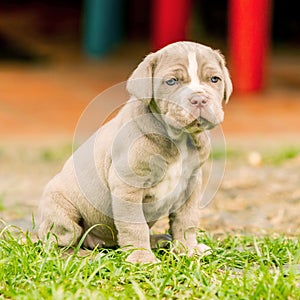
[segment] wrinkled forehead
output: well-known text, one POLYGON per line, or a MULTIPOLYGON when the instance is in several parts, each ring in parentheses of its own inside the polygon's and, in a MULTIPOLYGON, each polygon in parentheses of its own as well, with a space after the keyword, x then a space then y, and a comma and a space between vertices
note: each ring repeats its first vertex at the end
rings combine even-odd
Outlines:
POLYGON ((205 47, 173 47, 171 48, 167 48, 160 52, 158 60, 156 66, 155 71, 155 75, 159 76, 179 69, 187 73, 192 64, 194 68, 196 68, 200 74, 204 69, 211 69, 217 71, 221 71, 221 63, 218 57, 211 48, 205 47))

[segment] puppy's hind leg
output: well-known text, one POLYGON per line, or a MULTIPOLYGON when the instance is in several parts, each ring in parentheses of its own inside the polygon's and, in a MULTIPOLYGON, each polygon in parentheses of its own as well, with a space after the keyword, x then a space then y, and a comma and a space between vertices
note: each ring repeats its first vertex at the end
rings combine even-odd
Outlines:
POLYGON ((56 238, 59 246, 76 246, 81 238, 83 233, 83 229, 80 224, 81 220, 81 217, 77 209, 59 192, 49 193, 42 198, 39 210, 40 210, 40 225, 38 231, 38 235, 41 240, 45 240, 45 239, 50 231, 56 238))
POLYGON ((151 249, 166 248, 167 248, 169 244, 172 240, 172 236, 169 234, 154 234, 150 235, 150 241, 151 249))

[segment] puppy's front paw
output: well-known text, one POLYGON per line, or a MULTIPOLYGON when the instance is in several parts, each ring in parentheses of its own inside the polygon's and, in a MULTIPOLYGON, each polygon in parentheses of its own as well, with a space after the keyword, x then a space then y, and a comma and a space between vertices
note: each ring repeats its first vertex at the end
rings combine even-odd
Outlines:
POLYGON ((151 251, 147 250, 134 250, 127 258, 126 260, 127 262, 136 263, 146 264, 147 263, 158 263, 159 261, 154 255, 151 251))
POLYGON ((204 244, 197 244, 196 246, 192 248, 192 252, 191 254, 189 253, 190 257, 191 256, 195 254, 199 255, 204 256, 212 254, 212 251, 210 247, 204 244))
POLYGON ((175 246, 174 248, 175 252, 180 253, 186 254, 190 257, 197 255, 203 256, 208 255, 212 253, 212 251, 210 247, 204 244, 199 244, 189 245, 175 241, 177 242, 173 245, 175 246))

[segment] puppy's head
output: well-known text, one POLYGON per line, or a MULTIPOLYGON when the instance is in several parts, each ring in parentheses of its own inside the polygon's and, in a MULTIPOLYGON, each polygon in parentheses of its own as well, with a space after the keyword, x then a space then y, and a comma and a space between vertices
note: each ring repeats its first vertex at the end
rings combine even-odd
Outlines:
POLYGON ((169 125, 178 129, 185 128, 191 131, 200 131, 214 127, 222 122, 224 115, 222 107, 222 101, 227 102, 232 92, 232 85, 224 59, 220 52, 203 45, 191 42, 179 42, 169 45, 160 50, 155 53, 150 54, 140 63, 127 82, 127 89, 129 93, 139 99, 146 101, 150 107, 152 112, 160 113, 169 125))

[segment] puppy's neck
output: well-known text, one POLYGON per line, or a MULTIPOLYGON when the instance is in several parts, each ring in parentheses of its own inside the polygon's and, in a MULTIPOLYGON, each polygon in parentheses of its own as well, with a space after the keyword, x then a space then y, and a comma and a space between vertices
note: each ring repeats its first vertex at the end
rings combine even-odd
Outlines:
POLYGON ((149 103, 148 108, 149 110, 152 114, 161 124, 165 129, 170 139, 175 141, 181 139, 184 132, 184 130, 182 129, 176 128, 172 126, 169 125, 164 119, 162 113, 159 108, 155 100, 152 98, 149 103))
POLYGON ((159 114, 160 116, 161 112, 157 104, 153 98, 152 98, 149 103, 148 107, 151 113, 154 114, 159 114))

